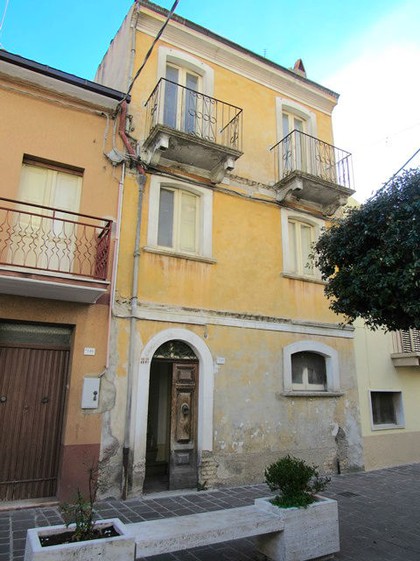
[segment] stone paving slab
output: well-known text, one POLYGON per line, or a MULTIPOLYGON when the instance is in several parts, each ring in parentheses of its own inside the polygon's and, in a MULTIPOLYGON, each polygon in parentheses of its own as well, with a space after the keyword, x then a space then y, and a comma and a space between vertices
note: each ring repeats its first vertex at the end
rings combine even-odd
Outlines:
MULTIPOLYGON (((325 495, 338 500, 341 550, 334 558, 338 561, 420 561, 420 463, 388 469, 335 476, 325 495)), ((152 495, 125 501, 109 500, 98 502, 96 508, 99 518, 119 517, 123 522, 134 522, 228 508, 233 508, 253 504, 254 499, 268 494, 268 488, 263 484, 175 495, 152 495)), ((19 510, 0 511, 0 561, 23 561, 26 531, 30 527, 60 524, 62 520, 57 507, 39 507, 19 510)), ((253 537, 167 554, 148 557, 146 561, 261 561, 253 537)))

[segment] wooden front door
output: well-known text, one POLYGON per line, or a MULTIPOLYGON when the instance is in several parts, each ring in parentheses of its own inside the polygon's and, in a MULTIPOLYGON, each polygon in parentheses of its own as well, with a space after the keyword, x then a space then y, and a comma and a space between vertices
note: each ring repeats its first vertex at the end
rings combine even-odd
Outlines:
POLYGON ((57 348, 43 348, 30 344, 0 344, 0 500, 12 500, 54 496, 56 492, 65 392, 69 360, 69 349, 57 348))
POLYGON ((171 409, 170 444, 169 489, 193 488, 197 486, 197 406, 198 384, 198 362, 174 362, 172 368, 172 386, 171 409))

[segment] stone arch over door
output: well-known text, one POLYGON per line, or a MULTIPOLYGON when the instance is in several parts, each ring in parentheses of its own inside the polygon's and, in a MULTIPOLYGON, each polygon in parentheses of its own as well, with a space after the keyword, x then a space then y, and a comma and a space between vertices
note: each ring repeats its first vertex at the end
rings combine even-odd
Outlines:
POLYGON ((150 339, 141 352, 138 376, 136 383, 135 398, 133 402, 133 420, 134 424, 133 431, 133 453, 134 467, 144 464, 146 451, 147 429, 147 420, 151 363, 156 350, 165 343, 172 340, 179 340, 185 342, 192 348, 198 359, 199 365, 198 423, 197 432, 197 443, 199 457, 203 451, 213 451, 213 403, 214 381, 214 366, 212 356, 209 349, 203 340, 197 335, 189 330, 178 328, 172 328, 160 332, 150 339))

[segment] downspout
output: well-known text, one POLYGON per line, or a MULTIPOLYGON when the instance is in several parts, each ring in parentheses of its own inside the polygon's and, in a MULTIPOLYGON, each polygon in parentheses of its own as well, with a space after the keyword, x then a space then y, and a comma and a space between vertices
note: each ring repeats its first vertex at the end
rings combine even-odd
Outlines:
MULTIPOLYGON (((130 451, 132 390, 133 386, 135 362, 136 324, 137 309, 138 303, 138 288, 140 257, 140 241, 142 214, 142 210, 144 187, 146 180, 146 176, 144 168, 138 163, 135 163, 136 177, 138 188, 138 195, 137 212, 133 258, 132 288, 130 302, 130 324, 129 347, 129 357, 127 375, 127 386, 123 454, 123 475, 122 498, 126 499, 128 494, 130 474, 130 460, 132 463, 132 451, 130 451)), ((130 156, 137 160, 137 155, 126 134, 127 103, 125 99, 121 105, 119 125, 119 134, 130 156)))
POLYGON ((123 200, 123 189, 125 173, 125 161, 122 165, 121 176, 119 181, 118 190, 117 217, 114 250, 111 281, 110 294, 108 321, 107 353, 106 358, 106 364, 105 369, 108 370, 109 366, 110 351, 111 329, 112 309, 113 311, 115 300, 116 284, 117 276, 119 252, 121 225, 122 204, 123 200))

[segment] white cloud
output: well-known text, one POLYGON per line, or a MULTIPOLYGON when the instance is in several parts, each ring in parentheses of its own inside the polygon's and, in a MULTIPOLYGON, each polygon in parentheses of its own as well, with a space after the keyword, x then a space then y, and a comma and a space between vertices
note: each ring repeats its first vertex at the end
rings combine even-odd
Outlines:
MULTIPOLYGON (((360 200, 364 200, 398 170, 420 146, 420 74, 419 70, 420 50, 418 31, 414 31, 414 17, 419 8, 410 1, 401 8, 376 24, 369 32, 359 39, 353 60, 344 65, 341 70, 325 80, 332 88, 342 93, 334 115, 335 144, 352 152, 355 176, 356 197, 360 200)), ((418 157, 411 165, 420 165, 418 157)))

